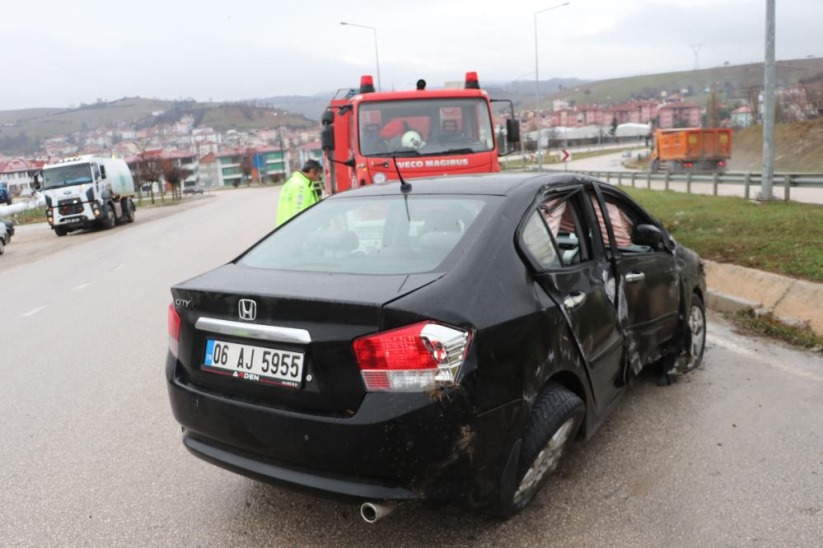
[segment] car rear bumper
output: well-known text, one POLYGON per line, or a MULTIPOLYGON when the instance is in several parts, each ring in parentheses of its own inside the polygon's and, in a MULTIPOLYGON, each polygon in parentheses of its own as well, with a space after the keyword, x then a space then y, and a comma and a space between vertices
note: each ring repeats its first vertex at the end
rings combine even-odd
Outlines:
POLYGON ((243 454, 236 449, 222 446, 213 441, 198 437, 186 430, 183 435, 183 444, 192 454, 206 461, 231 471, 265 482, 317 492, 321 494, 360 499, 379 500, 409 500, 418 498, 417 494, 408 489, 377 483, 367 482, 361 478, 347 478, 321 474, 315 471, 301 469, 272 463, 255 456, 243 454))
POLYGON ((183 428, 183 443, 194 455, 219 466, 263 481, 316 491, 327 495, 366 499, 452 499, 465 493, 467 480, 476 479, 471 472, 472 449, 470 427, 462 398, 433 400, 424 393, 368 393, 355 413, 349 417, 329 416, 276 408, 248 402, 203 389, 174 374, 175 360, 170 356, 168 390, 174 416, 183 428))

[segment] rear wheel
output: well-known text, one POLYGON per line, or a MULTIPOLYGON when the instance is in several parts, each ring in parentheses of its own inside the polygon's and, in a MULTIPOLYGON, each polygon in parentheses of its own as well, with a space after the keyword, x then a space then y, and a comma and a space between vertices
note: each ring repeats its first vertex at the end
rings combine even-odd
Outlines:
POLYGON ((575 438, 582 423, 585 411, 585 404, 577 395, 564 387, 556 384, 549 384, 538 397, 534 404, 524 435, 516 479, 516 486, 511 496, 502 502, 497 513, 507 517, 515 514, 527 507, 544 483, 557 468, 564 454, 575 438))
POLYGON ((64 236, 67 234, 67 230, 63 227, 54 227, 54 231, 57 236, 60 237, 64 236))
POLYGON ((1 256, 4 252, 5 248, 5 244, 2 238, 0 238, 0 254, 1 256))
POLYGON ((694 370, 702 364, 703 357, 705 349, 706 331, 706 324, 705 307, 702 300, 699 295, 693 294, 692 301, 687 319, 688 331, 683 350, 681 354, 682 358, 678 368, 679 372, 684 373, 694 370))

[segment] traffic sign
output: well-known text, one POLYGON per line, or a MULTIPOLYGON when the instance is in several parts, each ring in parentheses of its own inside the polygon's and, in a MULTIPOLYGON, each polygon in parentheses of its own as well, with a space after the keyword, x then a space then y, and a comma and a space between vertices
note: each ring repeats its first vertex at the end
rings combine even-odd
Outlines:
POLYGON ((562 149, 563 156, 561 161, 565 162, 570 158, 570 154, 566 149, 562 149))

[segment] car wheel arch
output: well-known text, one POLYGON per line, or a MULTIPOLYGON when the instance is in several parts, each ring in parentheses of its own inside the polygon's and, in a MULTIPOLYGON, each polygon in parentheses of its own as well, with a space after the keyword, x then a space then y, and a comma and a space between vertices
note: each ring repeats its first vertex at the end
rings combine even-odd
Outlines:
POLYGON ((586 435, 586 422, 585 417, 588 413, 589 405, 589 395, 586 390, 583 380, 574 372, 566 370, 562 370, 557 372, 549 377, 537 392, 539 393, 546 389, 551 384, 556 384, 562 386, 572 392, 584 402, 584 419, 579 433, 584 436, 586 435))

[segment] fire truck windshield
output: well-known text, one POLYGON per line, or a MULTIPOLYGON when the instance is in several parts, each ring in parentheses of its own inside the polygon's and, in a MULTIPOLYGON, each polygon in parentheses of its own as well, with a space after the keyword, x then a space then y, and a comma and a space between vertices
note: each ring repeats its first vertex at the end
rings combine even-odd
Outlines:
POLYGON ((359 150, 362 156, 407 156, 411 155, 430 156, 487 152, 494 150, 494 140, 491 117, 487 102, 479 98, 444 98, 440 99, 418 99, 366 102, 360 103, 358 117, 359 150))

